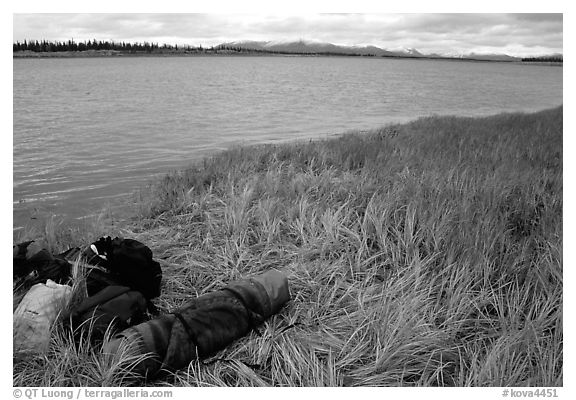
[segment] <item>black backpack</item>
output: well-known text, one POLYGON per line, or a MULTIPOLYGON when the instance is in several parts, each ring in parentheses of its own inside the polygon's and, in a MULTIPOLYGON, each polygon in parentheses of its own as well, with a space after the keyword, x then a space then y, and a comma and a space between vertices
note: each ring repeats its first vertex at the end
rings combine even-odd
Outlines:
POLYGON ((31 286, 37 283, 44 282, 49 279, 61 284, 67 284, 71 276, 71 271, 72 265, 61 255, 52 255, 49 251, 32 241, 27 241, 13 246, 13 278, 20 280, 26 287, 31 286))
POLYGON ((149 319, 146 312, 147 308, 147 303, 145 298, 140 292, 132 290, 128 287, 122 286, 107 286, 96 294, 85 299, 76 307, 72 310, 70 321, 75 332, 79 333, 84 330, 91 331, 91 340, 102 340, 107 330, 111 328, 111 333, 122 330, 145 321, 149 319))
MULTIPOLYGON (((101 238, 84 251, 84 255, 87 259, 89 263, 102 267, 110 273, 110 278, 118 284, 132 289, 141 292, 147 300, 160 296, 162 273, 159 263, 153 259, 153 253, 147 246, 137 240, 131 239, 116 238, 112 239, 109 237, 101 238)), ((96 270, 92 273, 98 274, 96 270)))

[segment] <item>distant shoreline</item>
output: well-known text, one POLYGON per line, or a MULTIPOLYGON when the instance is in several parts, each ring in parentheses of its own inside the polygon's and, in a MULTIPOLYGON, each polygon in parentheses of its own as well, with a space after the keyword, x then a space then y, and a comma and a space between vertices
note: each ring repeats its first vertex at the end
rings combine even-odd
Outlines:
POLYGON ((562 62, 521 61, 495 60, 468 58, 444 57, 429 57, 423 56, 417 57, 405 56, 381 56, 361 55, 312 53, 308 54, 284 53, 238 52, 226 51, 206 51, 201 53, 187 52, 124 52, 116 50, 97 50, 75 51, 47 52, 35 52, 27 50, 13 52, 13 58, 90 58, 113 57, 231 57, 335 57, 358 58, 387 59, 435 60, 444 61, 489 62, 531 65, 563 66, 562 62))

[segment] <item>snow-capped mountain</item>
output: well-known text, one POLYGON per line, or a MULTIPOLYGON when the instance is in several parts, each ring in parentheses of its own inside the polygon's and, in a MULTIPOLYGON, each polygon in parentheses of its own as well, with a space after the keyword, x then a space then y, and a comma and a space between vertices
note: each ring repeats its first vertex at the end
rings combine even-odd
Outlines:
POLYGON ((438 53, 426 54, 421 52, 414 48, 405 48, 385 49, 370 45, 364 46, 346 46, 314 41, 304 40, 296 41, 240 41, 224 43, 215 47, 218 49, 236 49, 262 51, 276 52, 281 53, 308 54, 351 55, 385 57, 424 58, 442 58, 493 61, 518 61, 522 58, 501 54, 456 53, 450 53, 436 54, 438 53))
POLYGON ((449 58, 466 59, 471 60, 494 61, 519 61, 521 58, 511 56, 504 54, 497 54, 495 53, 491 54, 487 53, 483 54, 471 52, 472 53, 443 53, 440 57, 449 58))

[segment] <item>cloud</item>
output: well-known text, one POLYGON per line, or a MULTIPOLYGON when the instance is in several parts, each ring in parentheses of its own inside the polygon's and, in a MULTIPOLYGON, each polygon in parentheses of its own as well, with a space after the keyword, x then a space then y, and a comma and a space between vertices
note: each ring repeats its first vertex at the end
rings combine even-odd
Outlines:
POLYGON ((506 14, 514 19, 522 21, 527 21, 535 23, 550 23, 561 26, 563 21, 563 14, 557 13, 520 13, 516 14, 506 14))
POLYGON ((424 52, 475 51, 479 49, 489 49, 493 52, 501 52, 510 50, 521 51, 533 49, 552 52, 562 51, 563 14, 296 14, 292 15, 268 14, 14 14, 14 40, 34 39, 65 40, 72 38, 80 41, 89 39, 127 41, 141 41, 212 45, 226 41, 247 40, 292 40, 299 39, 316 40, 346 45, 374 45, 386 48, 415 47, 424 52))

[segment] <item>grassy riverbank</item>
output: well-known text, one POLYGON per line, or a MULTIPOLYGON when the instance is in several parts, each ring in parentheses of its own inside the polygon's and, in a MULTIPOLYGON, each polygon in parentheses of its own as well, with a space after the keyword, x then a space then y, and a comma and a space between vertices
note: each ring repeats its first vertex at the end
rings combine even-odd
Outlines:
MULTIPOLYGON (((434 117, 360 134, 351 134, 328 140, 232 149, 215 156, 186 171, 168 176, 139 195, 136 218, 110 230, 103 227, 93 230, 93 237, 111 233, 136 238, 149 245, 164 269, 163 295, 155 302, 163 312, 176 308, 188 297, 212 291, 230 281, 274 267, 288 274, 293 300, 259 329, 212 357, 151 385, 197 385, 354 386, 358 385, 555 386, 563 385, 562 265, 562 108, 531 114, 512 114, 481 118, 434 117)), ((102 359, 89 345, 73 346, 66 331, 56 330, 48 356, 15 364, 14 386, 118 385, 127 382, 128 374, 119 360, 102 359)), ((86 240, 66 232, 50 232, 54 248, 86 240)))

